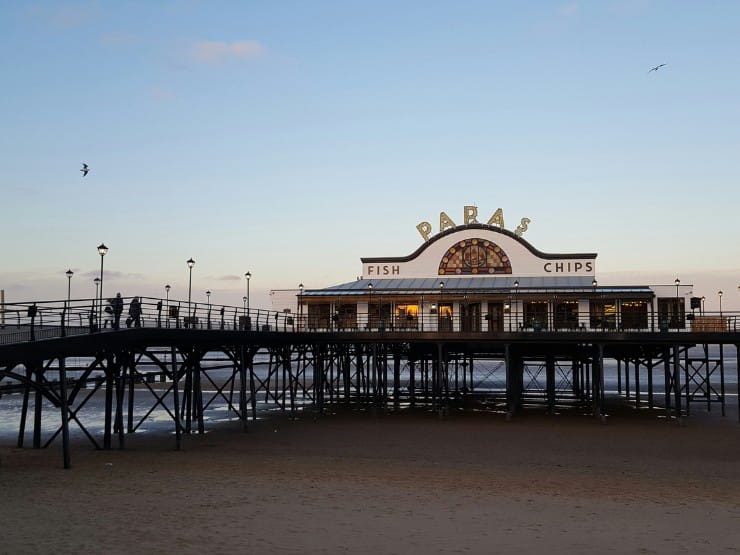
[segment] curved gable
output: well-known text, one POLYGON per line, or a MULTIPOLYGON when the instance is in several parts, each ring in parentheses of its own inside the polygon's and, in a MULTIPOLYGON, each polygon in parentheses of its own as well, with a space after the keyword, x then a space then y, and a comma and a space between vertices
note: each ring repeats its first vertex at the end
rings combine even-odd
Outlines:
POLYGON ((365 257, 361 259, 363 264, 363 276, 369 278, 395 278, 416 277, 421 278, 442 275, 496 276, 501 275, 565 277, 594 275, 596 253, 560 254, 544 253, 510 231, 494 226, 476 223, 449 229, 433 237, 408 256, 396 257, 365 257))

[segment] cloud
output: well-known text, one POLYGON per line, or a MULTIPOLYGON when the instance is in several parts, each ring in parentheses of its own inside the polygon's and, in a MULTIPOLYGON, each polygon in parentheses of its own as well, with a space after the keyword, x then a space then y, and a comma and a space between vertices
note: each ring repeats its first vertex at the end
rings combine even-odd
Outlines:
POLYGON ((264 53, 264 49, 258 41, 250 40, 231 41, 231 43, 218 41, 197 41, 192 44, 191 49, 191 56, 197 61, 208 64, 216 64, 221 63, 230 58, 255 58, 259 57, 264 53))
POLYGON ((238 281, 242 278, 241 277, 237 275, 225 275, 217 277, 214 279, 225 281, 238 281))
POLYGON ((56 28, 69 28, 81 25, 98 16, 99 12, 99 7, 97 1, 90 1, 86 2, 81 2, 61 4, 54 5, 53 7, 46 7, 38 5, 33 5, 28 8, 27 12, 30 16, 38 19, 50 26, 56 28))

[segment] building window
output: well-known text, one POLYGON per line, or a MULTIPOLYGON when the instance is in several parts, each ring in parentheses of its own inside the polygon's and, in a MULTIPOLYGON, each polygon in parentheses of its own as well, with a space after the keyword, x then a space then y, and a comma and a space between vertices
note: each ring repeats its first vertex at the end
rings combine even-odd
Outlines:
POLYGON ((401 329, 416 329, 418 325, 419 306, 415 304, 401 304, 395 306, 395 327, 401 329))
POLYGON ((548 319, 548 301, 530 301, 523 303, 524 319, 524 327, 538 329, 547 329, 548 319))
POLYGON ((620 302, 621 314, 621 328, 626 330, 635 329, 644 329, 648 328, 648 305, 647 301, 641 300, 629 300, 620 302))
POLYGON ((307 304, 307 327, 310 329, 325 329, 329 328, 330 314, 330 304, 328 303, 307 304))
POLYGON ((659 298, 657 303, 658 311, 658 323, 660 328, 666 328, 683 329, 685 326, 684 307, 683 298, 669 297, 671 298, 659 298))
POLYGON ((616 329, 617 321, 617 305, 614 299, 605 300, 590 301, 590 329, 612 330, 616 329))
POLYGON ((384 329, 391 324, 391 303, 371 303, 368 305, 369 315, 369 327, 372 328, 384 329))
POLYGON ((337 325, 340 330, 347 329, 355 329, 357 326, 357 304, 345 304, 337 307, 337 311, 335 315, 337 321, 337 325))
POLYGON ((438 327, 439 331, 452 331, 453 327, 452 325, 453 313, 453 309, 452 304, 446 303, 440 303, 438 311, 438 327))
POLYGON ((574 300, 558 302, 555 305, 555 312, 554 329, 576 329, 578 326, 578 301, 574 300))
POLYGON ((511 274, 512 270, 508 256, 498 245, 487 240, 476 238, 461 241, 450 247, 441 260, 438 273, 442 275, 511 274))

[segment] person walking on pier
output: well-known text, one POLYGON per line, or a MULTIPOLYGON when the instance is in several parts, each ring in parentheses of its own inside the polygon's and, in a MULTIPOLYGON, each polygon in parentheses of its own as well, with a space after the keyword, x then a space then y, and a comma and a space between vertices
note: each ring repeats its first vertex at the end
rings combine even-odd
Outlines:
POLYGON ((130 303, 129 314, 129 321, 136 327, 141 327, 141 306, 140 301, 138 297, 134 297, 130 303))
POLYGON ((123 311, 123 300, 119 291, 111 302, 114 319, 113 325, 113 329, 118 330, 120 326, 120 321, 121 315, 123 311))

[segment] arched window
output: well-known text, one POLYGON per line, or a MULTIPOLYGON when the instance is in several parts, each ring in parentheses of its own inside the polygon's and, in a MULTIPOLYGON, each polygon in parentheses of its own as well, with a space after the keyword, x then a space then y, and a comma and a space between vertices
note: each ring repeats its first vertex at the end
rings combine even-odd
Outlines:
POLYGON ((441 260, 438 271, 439 275, 466 275, 511 274, 512 270, 508 255, 497 245, 490 241, 476 238, 461 241, 450 247, 441 260))

